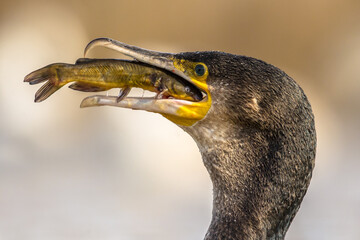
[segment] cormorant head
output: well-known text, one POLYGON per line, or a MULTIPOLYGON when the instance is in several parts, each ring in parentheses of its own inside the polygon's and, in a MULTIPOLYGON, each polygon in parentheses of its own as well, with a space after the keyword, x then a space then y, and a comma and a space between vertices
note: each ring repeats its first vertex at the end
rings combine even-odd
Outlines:
POLYGON ((213 219, 206 239, 224 239, 224 236, 232 236, 236 239, 246 236, 250 239, 282 239, 299 207, 307 189, 314 165, 316 142, 314 119, 310 105, 301 88, 287 75, 279 69, 260 60, 248 57, 213 51, 207 52, 194 52, 174 54, 154 52, 131 46, 109 39, 96 39, 88 45, 85 52, 94 46, 100 45, 117 50, 139 61, 170 72, 179 76, 189 84, 199 89, 204 94, 201 101, 191 101, 179 99, 159 99, 153 100, 139 99, 135 101, 126 98, 117 103, 115 97, 95 96, 84 99, 82 107, 108 105, 143 110, 159 113, 180 126, 191 135, 198 145, 214 186, 214 202, 213 219))

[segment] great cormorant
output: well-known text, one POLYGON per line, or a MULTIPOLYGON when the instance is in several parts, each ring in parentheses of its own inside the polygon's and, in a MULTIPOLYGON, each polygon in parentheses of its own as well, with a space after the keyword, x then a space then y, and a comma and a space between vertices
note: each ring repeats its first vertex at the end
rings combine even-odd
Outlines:
POLYGON ((173 54, 155 52, 124 44, 111 39, 103 38, 91 41, 84 52, 95 46, 104 46, 118 51, 152 67, 164 70, 177 75, 200 90, 204 99, 198 102, 175 99, 124 98, 119 101, 117 97, 101 96, 92 96, 83 100, 81 107, 109 105, 150 111, 159 113, 178 125, 186 132, 190 134, 197 144, 213 184, 213 209, 211 223, 205 237, 206 240, 283 239, 294 217, 307 190, 311 178, 314 165, 316 142, 316 135, 312 110, 309 102, 303 91, 295 81, 281 70, 260 60, 216 51, 173 54))

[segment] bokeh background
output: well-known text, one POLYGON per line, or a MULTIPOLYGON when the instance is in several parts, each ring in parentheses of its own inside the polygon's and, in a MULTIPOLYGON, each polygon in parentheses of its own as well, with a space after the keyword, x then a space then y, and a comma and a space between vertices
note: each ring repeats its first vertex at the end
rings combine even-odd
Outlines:
MULTIPOLYGON (((360 239, 360 78, 360 0, 251 1, 247 0, 230 1, 198 0, 168 1, 163 0, 141 1, 101 0, 74 1, 2 0, 0 4, 0 240, 57 239, 61 240, 162 239, 202 239, 207 229, 211 215, 211 184, 197 148, 192 139, 179 128, 158 114, 106 107, 89 109, 79 109, 81 99, 89 95, 64 88, 39 105, 32 102, 38 86, 29 86, 22 82, 25 74, 53 62, 73 62, 82 56, 84 47, 93 38, 110 37, 126 43, 154 50, 173 52, 203 50, 218 50, 260 58, 284 70, 302 86, 311 101, 316 118, 318 138, 317 160, 312 182, 299 212, 289 230, 287 240, 341 240, 360 239)), ((123 57, 109 50, 95 49, 91 57, 123 57)))

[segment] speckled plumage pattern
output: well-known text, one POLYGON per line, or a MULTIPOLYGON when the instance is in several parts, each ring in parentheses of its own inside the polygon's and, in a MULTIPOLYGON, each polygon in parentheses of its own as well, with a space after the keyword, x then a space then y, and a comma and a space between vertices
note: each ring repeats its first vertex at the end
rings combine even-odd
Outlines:
POLYGON ((191 135, 198 145, 205 165, 213 183, 213 214, 211 223, 205 238, 207 240, 219 239, 223 240, 276 239, 283 239, 287 230, 297 211, 309 185, 314 165, 316 142, 316 137, 313 114, 309 103, 302 89, 288 76, 284 72, 273 66, 257 59, 218 52, 196 52, 178 54, 177 57, 207 64, 209 70, 208 83, 213 102, 209 111, 205 118, 190 127, 181 127, 191 135))

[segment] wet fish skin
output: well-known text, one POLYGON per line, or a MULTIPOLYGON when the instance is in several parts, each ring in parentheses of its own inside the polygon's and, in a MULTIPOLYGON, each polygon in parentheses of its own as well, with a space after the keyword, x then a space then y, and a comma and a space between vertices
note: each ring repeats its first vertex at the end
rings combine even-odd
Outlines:
POLYGON ((196 101, 200 101, 202 97, 201 92, 195 87, 185 82, 178 77, 162 70, 139 62, 113 59, 80 59, 74 64, 60 63, 56 63, 48 65, 27 75, 24 80, 32 85, 47 81, 35 94, 35 102, 39 102, 43 101, 63 86, 71 82, 75 82, 69 87, 75 90, 90 92, 105 91, 114 88, 121 88, 126 89, 136 87, 162 94, 165 97, 172 97, 187 100, 196 101))

